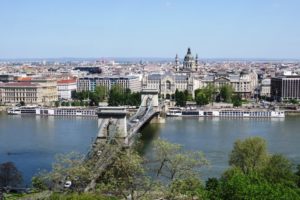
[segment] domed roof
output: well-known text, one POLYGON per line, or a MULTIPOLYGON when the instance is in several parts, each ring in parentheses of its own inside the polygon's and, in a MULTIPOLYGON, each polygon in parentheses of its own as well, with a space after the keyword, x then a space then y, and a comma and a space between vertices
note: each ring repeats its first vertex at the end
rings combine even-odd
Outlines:
POLYGON ((184 59, 184 61, 190 61, 194 60, 194 58, 191 53, 191 49, 189 47, 186 55, 184 59))

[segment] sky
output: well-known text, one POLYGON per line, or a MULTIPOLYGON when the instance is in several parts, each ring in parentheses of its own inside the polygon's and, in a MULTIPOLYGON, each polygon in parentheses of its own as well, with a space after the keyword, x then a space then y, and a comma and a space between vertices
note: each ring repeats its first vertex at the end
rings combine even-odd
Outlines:
POLYGON ((283 58, 300 59, 300 0, 294 0, 0 0, 0 58, 4 59, 23 58, 39 58, 86 57, 90 58, 113 57, 150 57, 173 58, 177 53, 181 58, 185 55, 187 48, 191 46, 192 54, 198 53, 199 58, 270 58, 279 59, 283 58))

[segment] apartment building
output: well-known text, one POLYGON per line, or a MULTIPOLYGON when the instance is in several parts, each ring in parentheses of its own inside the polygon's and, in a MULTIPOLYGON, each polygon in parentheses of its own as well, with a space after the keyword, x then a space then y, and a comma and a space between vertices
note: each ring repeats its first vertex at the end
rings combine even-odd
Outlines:
POLYGON ((139 77, 137 76, 87 76, 85 77, 79 78, 77 82, 77 90, 80 91, 94 91, 97 85, 98 86, 104 86, 108 92, 114 85, 119 85, 124 89, 128 88, 133 92, 140 92, 141 90, 141 81, 139 77))

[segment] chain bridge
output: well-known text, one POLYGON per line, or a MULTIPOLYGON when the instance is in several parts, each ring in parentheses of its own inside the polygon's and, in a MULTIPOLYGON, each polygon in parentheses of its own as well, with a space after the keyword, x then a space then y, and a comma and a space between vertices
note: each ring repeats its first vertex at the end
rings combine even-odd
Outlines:
POLYGON ((98 134, 95 143, 105 143, 109 142, 113 139, 123 143, 124 146, 131 146, 134 142, 137 135, 139 131, 143 126, 151 121, 158 120, 161 106, 160 106, 158 98, 158 91, 151 89, 147 89, 141 91, 141 103, 136 113, 129 117, 126 108, 122 107, 99 107, 97 112, 98 116, 98 134))

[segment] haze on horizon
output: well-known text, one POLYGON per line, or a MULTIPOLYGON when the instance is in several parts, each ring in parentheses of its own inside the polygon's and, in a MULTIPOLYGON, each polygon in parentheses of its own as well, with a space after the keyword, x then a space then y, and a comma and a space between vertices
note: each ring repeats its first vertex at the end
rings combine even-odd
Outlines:
POLYGON ((247 58, 300 59, 300 28, 299 24, 300 14, 300 0, 245 0, 241 1, 235 0, 213 0, 209 1, 201 0, 112 0, 108 1, 102 0, 51 0, 46 1, 32 0, 3 0, 0 4, 0 58, 4 59, 21 58, 55 58, 70 57, 74 58, 93 57, 159 57, 173 58, 177 52, 181 58, 186 52, 187 47, 191 47, 193 54, 198 53, 199 58, 247 58))

